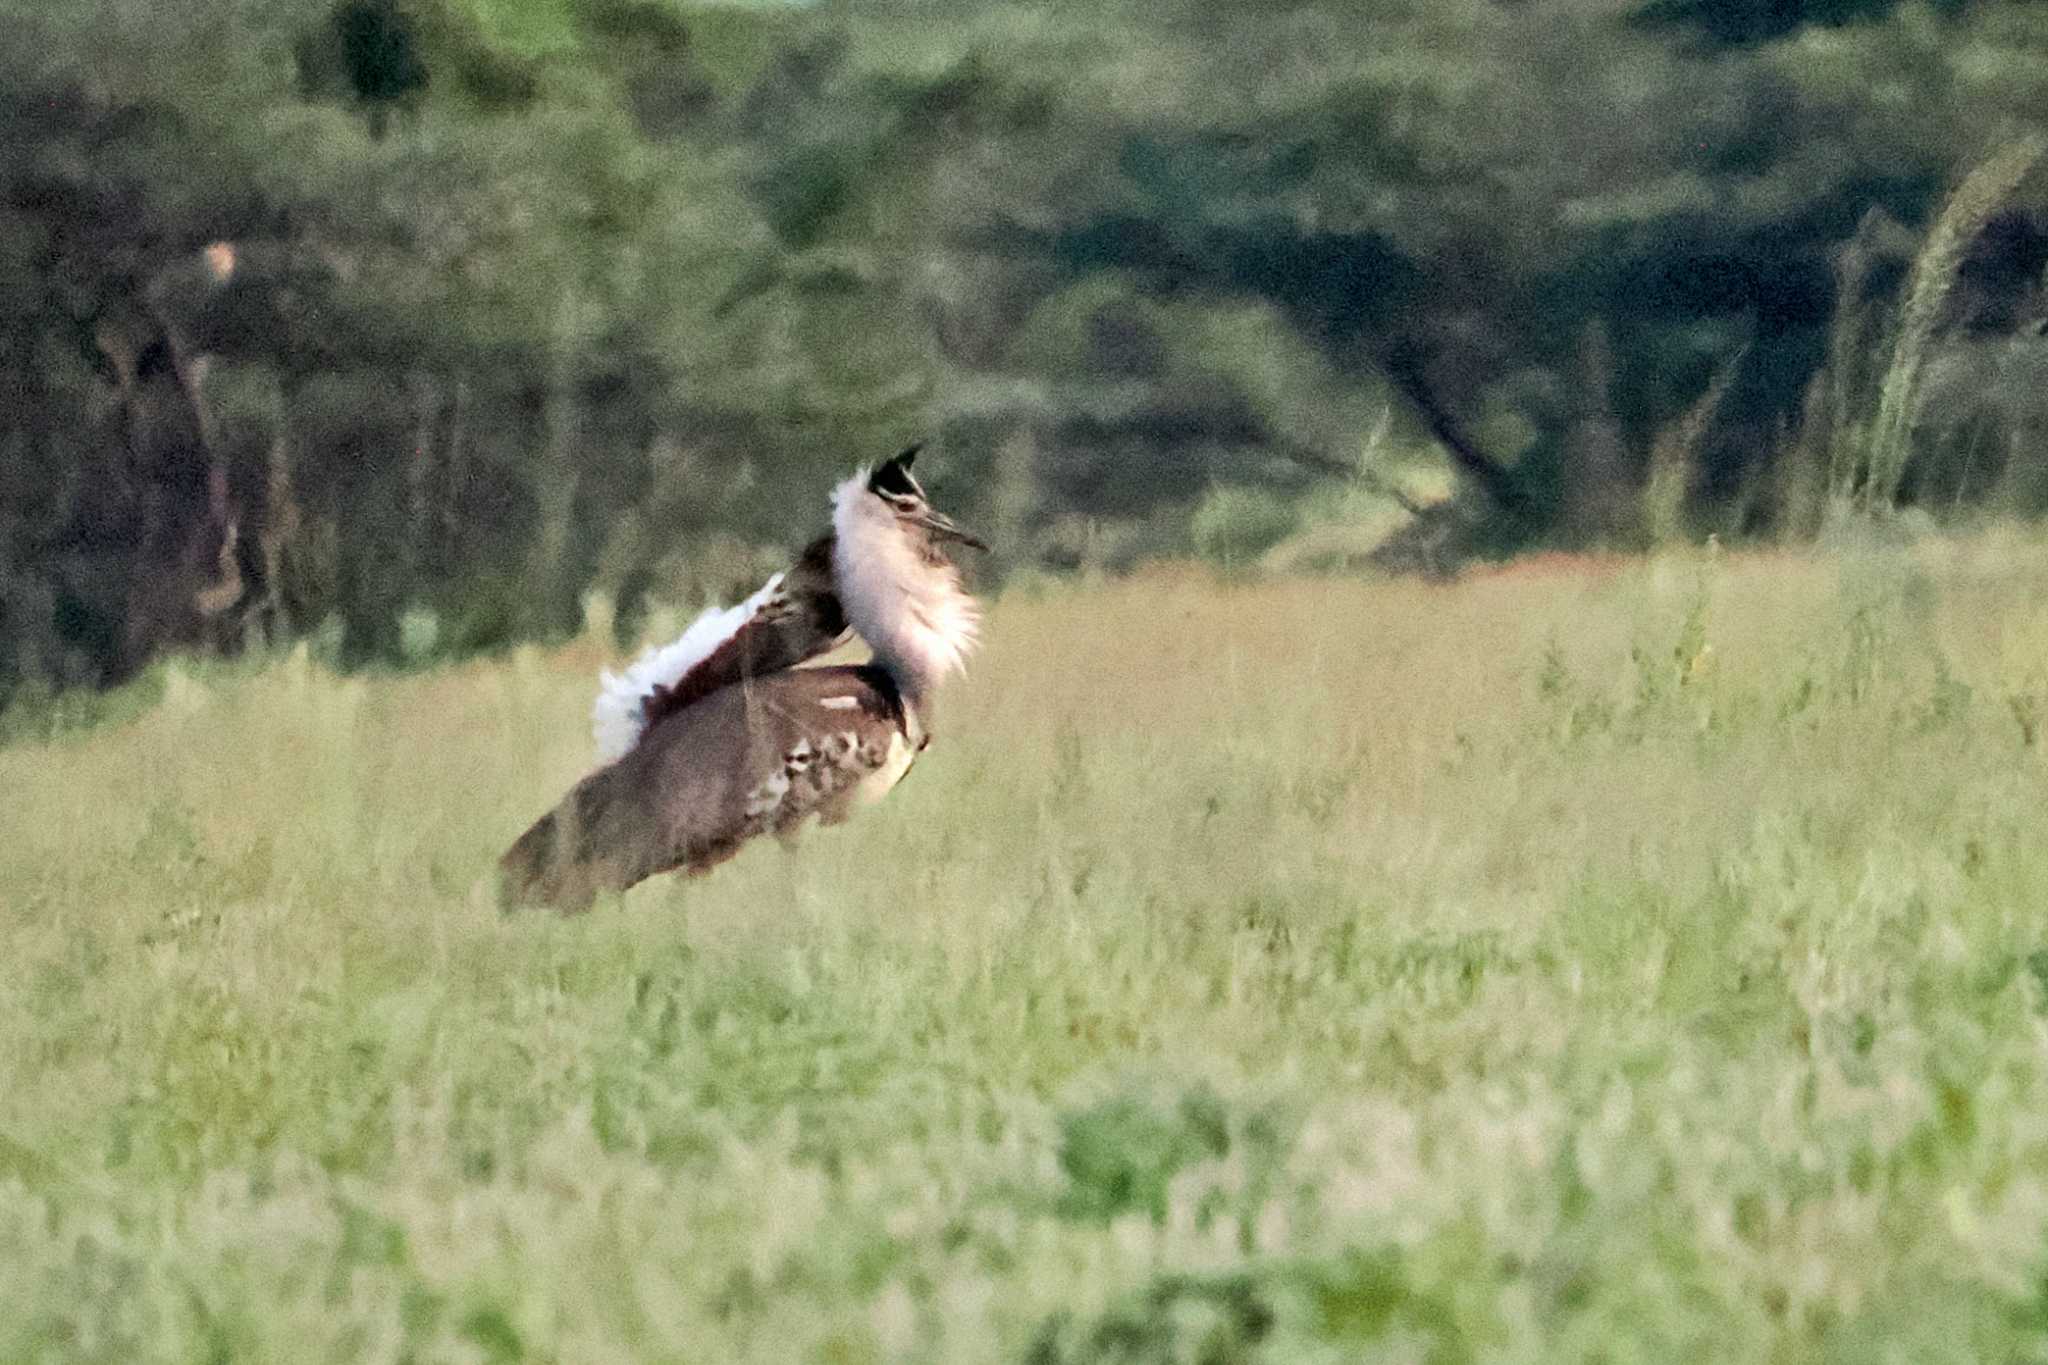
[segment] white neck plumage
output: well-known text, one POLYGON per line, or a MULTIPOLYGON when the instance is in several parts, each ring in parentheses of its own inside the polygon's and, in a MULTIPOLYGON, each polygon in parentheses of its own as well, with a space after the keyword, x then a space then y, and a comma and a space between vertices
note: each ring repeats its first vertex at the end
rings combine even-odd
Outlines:
POLYGON ((868 472, 864 470, 834 490, 834 580, 847 620, 872 649, 877 663, 889 673, 907 704, 921 706, 948 675, 962 670, 975 641, 979 623, 978 604, 962 587, 957 569, 915 527, 907 526, 888 503, 868 490, 868 472))

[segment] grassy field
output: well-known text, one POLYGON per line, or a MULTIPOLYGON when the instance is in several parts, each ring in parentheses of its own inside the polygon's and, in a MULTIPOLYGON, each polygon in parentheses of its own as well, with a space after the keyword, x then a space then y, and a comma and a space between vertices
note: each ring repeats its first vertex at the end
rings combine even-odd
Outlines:
POLYGON ((399 678, 337 678, 303 662, 172 673, 158 703, 130 721, 0 751, 0 889, 9 958, 0 989, 0 1361, 1125 1362, 1572 1360, 1974 1360, 2048 1357, 2048 770, 2048 545, 1990 536, 1812 558, 1687 555, 1638 565, 1540 560, 1449 585, 1321 581, 1221 584, 1191 574, 1004 597, 973 675, 946 696, 935 747, 889 802, 789 854, 770 842, 699 882, 656 881, 580 920, 501 916, 474 891, 498 851, 581 771, 596 643, 399 678))

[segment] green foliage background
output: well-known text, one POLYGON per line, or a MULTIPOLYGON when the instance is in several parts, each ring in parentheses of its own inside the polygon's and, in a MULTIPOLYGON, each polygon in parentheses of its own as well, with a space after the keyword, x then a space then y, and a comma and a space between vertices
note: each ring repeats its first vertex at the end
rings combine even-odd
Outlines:
MULTIPOLYGON (((809 530, 831 478, 903 441, 936 440, 936 493, 1000 534, 996 567, 1120 567, 1161 554, 1266 550, 1269 537, 1326 534, 1314 513, 1352 486, 1412 512, 1453 490, 1461 554, 1544 542, 1638 544, 1651 534, 1807 534, 1818 522, 1800 479, 1813 378, 1846 317, 1881 348, 1884 317, 1942 189, 2048 109, 2048 14, 2028 3, 1717 5, 1609 0, 1296 3, 1148 0, 1080 6, 841 0, 800 7, 645 0, 253 0, 165 8, 128 0, 0 0, 0 598, 0 697, 126 679, 167 648, 224 650, 328 628, 347 661, 402 658, 405 613, 429 613, 444 653, 573 630, 589 588, 613 595, 630 630, 646 603, 739 588, 809 530), (1654 517, 1642 512, 1660 440, 1712 390, 1717 398, 1665 464, 1654 517), (1865 267, 1844 294, 1841 257, 1858 240, 1865 267)), ((2036 176, 1972 239, 1931 338, 1928 412, 1896 500, 1951 512, 1989 505, 2031 510, 2048 495, 2029 458, 2044 425, 2041 285, 2048 240, 2036 176)), ((1318 559, 1354 563, 1377 539, 1318 559)))

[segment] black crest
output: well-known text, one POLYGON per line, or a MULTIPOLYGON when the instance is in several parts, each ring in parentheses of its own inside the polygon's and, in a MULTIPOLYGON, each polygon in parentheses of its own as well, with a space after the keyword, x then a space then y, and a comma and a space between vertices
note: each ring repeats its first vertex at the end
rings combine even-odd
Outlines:
POLYGON ((922 445, 913 445, 876 468, 868 481, 869 491, 883 497, 912 497, 921 499, 925 497, 924 491, 911 474, 910 467, 922 445))

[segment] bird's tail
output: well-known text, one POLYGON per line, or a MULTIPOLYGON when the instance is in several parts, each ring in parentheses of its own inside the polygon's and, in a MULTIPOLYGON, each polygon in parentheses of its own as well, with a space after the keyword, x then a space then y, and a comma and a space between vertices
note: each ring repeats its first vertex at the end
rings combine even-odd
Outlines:
POLYGON ((595 900, 598 888, 566 846, 558 810, 541 817, 503 854, 498 863, 497 896, 500 907, 508 911, 528 907, 550 907, 567 914, 586 910, 595 900))
POLYGON ((737 839, 691 848, 687 858, 677 851, 664 826, 661 802, 649 798, 647 766, 629 759, 600 769, 579 781, 556 806, 533 823, 498 860, 497 897, 504 910, 543 905, 567 914, 588 910, 600 896, 619 895, 649 877, 687 864, 686 871, 698 872, 731 855, 738 847, 737 839))
POLYGON ((535 821, 498 860, 498 899, 502 908, 549 907, 566 914, 588 910, 600 894, 622 892, 648 874, 634 857, 633 842, 607 838, 596 826, 618 774, 614 767, 590 775, 569 792, 555 808, 535 821))

